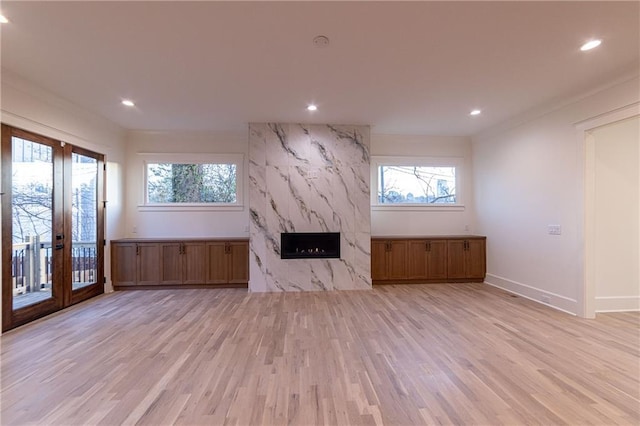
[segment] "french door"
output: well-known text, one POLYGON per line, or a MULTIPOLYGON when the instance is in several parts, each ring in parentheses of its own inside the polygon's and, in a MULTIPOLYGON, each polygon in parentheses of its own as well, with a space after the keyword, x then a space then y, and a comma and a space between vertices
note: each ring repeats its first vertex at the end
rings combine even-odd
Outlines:
POLYGON ((103 195, 104 159, 102 155, 52 139, 2 124, 2 329, 7 330, 87 299, 103 292, 104 260, 104 206, 103 195))

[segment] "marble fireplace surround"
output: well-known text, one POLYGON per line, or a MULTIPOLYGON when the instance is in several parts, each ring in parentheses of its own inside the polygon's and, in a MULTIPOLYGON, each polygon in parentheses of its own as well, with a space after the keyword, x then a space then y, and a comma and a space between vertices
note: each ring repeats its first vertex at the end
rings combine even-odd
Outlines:
POLYGON ((371 289, 370 246, 370 126, 263 123, 249 123, 250 280, 249 289, 253 292, 286 291, 314 291, 364 289, 371 289), (340 232, 340 259, 281 259, 280 234, 284 232, 340 232))

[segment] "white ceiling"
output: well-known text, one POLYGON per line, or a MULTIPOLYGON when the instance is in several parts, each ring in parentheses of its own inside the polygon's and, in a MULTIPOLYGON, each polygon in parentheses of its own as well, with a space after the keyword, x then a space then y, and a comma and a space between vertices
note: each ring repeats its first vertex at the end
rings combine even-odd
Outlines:
POLYGON ((1 57, 3 71, 15 74, 128 129, 169 130, 246 131, 247 123, 267 121, 372 125, 375 133, 451 135, 471 135, 552 99, 571 96, 639 70, 640 2, 213 2, 209 1, 131 2, 55 2, 3 1, 0 7, 11 22, 1 27, 1 57), (593 51, 581 52, 579 46, 592 37, 603 38, 603 44, 593 51), (311 39, 320 34, 330 37, 330 47, 316 48, 311 39), (128 109, 120 104, 121 98, 133 98, 137 107, 128 109), (474 118, 467 115, 472 108, 482 108, 483 114, 474 118), (314 101, 320 109, 312 114, 304 106, 314 101))

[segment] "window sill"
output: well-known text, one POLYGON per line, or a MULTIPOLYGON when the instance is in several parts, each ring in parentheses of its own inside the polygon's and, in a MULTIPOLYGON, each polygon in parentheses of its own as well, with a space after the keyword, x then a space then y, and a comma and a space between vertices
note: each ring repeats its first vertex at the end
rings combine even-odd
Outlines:
POLYGON ((196 211, 243 211, 245 206, 237 204, 230 205, 216 204, 189 204, 173 205, 165 204, 153 205, 148 204, 144 205, 138 205, 138 211, 145 212, 159 212, 196 211))
POLYGON ((372 205, 371 208, 372 211, 438 211, 442 212, 459 211, 464 211, 465 207, 463 204, 435 205, 405 204, 397 204, 393 205, 372 205))

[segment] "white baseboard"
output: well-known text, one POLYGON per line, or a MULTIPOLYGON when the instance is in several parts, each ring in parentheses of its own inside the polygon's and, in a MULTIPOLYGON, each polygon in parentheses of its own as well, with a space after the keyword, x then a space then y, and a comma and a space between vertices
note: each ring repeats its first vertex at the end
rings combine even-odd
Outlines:
POLYGON ((490 285, 550 307, 572 315, 576 315, 578 309, 578 304, 576 300, 560 295, 543 290, 502 277, 492 274, 486 274, 485 283, 490 285))
POLYGON ((636 311, 640 311, 640 296, 615 296, 613 297, 596 297, 596 312, 615 312, 636 311))

